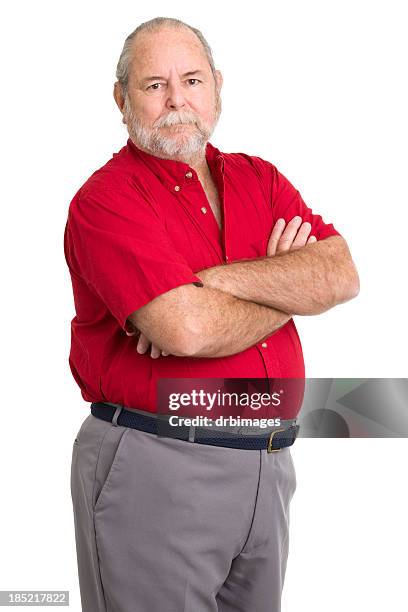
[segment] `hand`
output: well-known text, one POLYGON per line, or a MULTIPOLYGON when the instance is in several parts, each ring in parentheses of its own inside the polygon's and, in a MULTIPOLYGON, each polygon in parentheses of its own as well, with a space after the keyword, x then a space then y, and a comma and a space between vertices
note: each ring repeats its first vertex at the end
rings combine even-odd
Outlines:
POLYGON ((128 320, 127 322, 128 328, 125 332, 127 336, 136 336, 139 332, 139 336, 138 343, 136 349, 140 354, 144 354, 148 349, 151 343, 151 357, 156 358, 160 356, 168 356, 170 353, 163 351, 149 340, 146 335, 141 332, 128 320))
POLYGON ((150 354, 152 358, 157 358, 161 356, 168 356, 170 353, 162 350, 151 342, 147 336, 141 332, 140 334, 138 342, 136 349, 138 353, 143 354, 148 350, 151 344, 150 354))
POLYGON ((278 219, 274 226, 269 239, 267 247, 267 256, 273 256, 279 253, 286 252, 290 250, 295 250, 309 244, 313 243, 317 241, 316 237, 312 235, 309 238, 309 234, 311 230, 311 224, 307 222, 302 223, 302 218, 299 216, 295 216, 287 225, 285 229, 285 220, 282 218, 278 219))

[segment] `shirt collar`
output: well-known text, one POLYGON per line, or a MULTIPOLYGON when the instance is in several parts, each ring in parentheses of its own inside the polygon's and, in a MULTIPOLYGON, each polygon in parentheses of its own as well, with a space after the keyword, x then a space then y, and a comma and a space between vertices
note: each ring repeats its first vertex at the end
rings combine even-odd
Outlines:
MULTIPOLYGON (((191 166, 186 163, 174 160, 160 158, 145 152, 138 148, 130 138, 127 139, 127 147, 132 157, 146 165, 171 191, 180 191, 187 184, 199 180, 196 172, 191 166)), ((206 159, 212 174, 219 175, 224 173, 224 156, 216 147, 207 141, 206 150, 206 159)))

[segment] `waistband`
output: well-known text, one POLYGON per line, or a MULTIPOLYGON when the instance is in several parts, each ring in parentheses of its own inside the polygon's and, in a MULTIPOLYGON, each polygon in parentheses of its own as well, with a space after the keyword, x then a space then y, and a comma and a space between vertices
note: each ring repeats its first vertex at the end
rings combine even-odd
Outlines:
MULTIPOLYGON (((216 431, 247 435, 269 434, 277 430, 277 426, 258 427, 256 426, 228 425, 215 425, 215 424, 209 427, 199 426, 207 431, 216 431)), ((97 402, 101 404, 111 406, 117 409, 121 408, 138 414, 157 419, 158 418, 162 421, 168 420, 172 415, 167 415, 155 413, 110 402, 97 402)), ((278 428, 288 428, 297 424, 297 418, 292 418, 294 419, 280 420, 278 428)))
POLYGON ((248 434, 241 431, 237 432, 228 431, 224 428, 219 428, 181 425, 173 426, 169 421, 169 415, 150 414, 143 411, 126 408, 120 405, 107 402, 93 402, 91 406, 91 413, 95 417, 112 423, 117 426, 125 426, 166 438, 174 438, 185 441, 213 446, 221 446, 231 448, 251 450, 259 450, 266 449, 269 453, 278 451, 293 444, 299 432, 300 426, 292 421, 290 425, 286 426, 281 422, 279 428, 275 427, 271 432, 263 430, 261 434, 252 432, 248 434))

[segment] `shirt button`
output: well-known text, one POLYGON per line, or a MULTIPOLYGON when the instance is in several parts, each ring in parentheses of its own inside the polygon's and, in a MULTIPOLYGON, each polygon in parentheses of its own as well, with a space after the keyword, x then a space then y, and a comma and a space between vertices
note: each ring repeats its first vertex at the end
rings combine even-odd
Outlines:
POLYGON ((187 177, 185 178, 192 178, 193 175, 191 171, 188 171, 185 176, 187 177))
POLYGON ((180 192, 180 186, 178 185, 177 184, 174 188, 174 190, 178 192, 179 190, 180 192))
POLYGON ((207 209, 204 207, 202 207, 201 210, 202 213, 205 214, 207 213, 207 209))
POLYGON ((264 342, 261 344, 262 348, 267 348, 267 344, 268 343, 264 342))

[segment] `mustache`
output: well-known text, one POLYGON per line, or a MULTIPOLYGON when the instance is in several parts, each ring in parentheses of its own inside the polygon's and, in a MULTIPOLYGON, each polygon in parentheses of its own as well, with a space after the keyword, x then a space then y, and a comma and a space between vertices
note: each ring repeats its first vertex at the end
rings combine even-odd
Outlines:
POLYGON ((199 120, 197 116, 193 113, 185 111, 174 111, 169 113, 165 116, 156 121, 153 125, 154 128, 167 127, 172 126, 178 124, 194 124, 199 125, 199 120))

